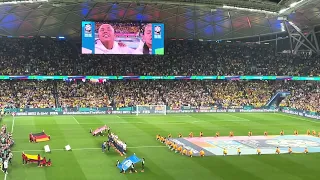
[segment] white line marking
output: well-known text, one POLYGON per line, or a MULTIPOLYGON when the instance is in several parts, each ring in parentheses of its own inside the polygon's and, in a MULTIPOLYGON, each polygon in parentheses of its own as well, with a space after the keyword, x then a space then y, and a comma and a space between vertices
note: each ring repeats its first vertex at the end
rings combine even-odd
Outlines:
POLYGON ((78 123, 76 124, 80 124, 77 119, 73 116, 72 115, 73 119, 78 123))
MULTIPOLYGON (((240 121, 251 121, 248 119, 244 118, 233 115, 226 113, 226 115, 234 117, 241 119, 243 119, 240 121)), ((235 120, 230 120, 233 121, 237 121, 235 120)))
POLYGON ((281 113, 276 113, 279 115, 287 117, 291 117, 299 120, 310 122, 316 123, 320 123, 320 121, 315 120, 317 119, 313 120, 309 120, 305 118, 301 118, 300 116, 291 114, 281 113))
POLYGON ((78 123, 81 124, 90 124, 88 125, 93 124, 91 125, 98 124, 140 124, 144 122, 102 122, 100 123, 78 123))
MULTIPOLYGON (((212 120, 208 121, 200 120, 200 119, 197 121, 186 120, 184 121, 177 121, 159 122, 142 122, 138 121, 120 122, 109 122, 107 121, 99 123, 79 123, 77 124, 84 125, 96 125, 113 124, 140 124, 157 125, 162 125, 179 124, 184 124, 201 123, 209 123, 207 124, 214 122, 237 122, 250 121, 248 120, 243 119, 235 120, 237 119, 231 120, 212 120)), ((15 126, 30 126, 32 125, 26 124, 19 124, 15 126)), ((72 125, 72 123, 67 123, 63 125, 72 125)), ((71 130, 73 130, 72 128, 71 130)))
POLYGON ((5 180, 7 179, 7 174, 5 174, 4 179, 5 180))
MULTIPOLYGON (((129 149, 133 149, 148 148, 163 148, 168 146, 134 146, 132 147, 126 147, 129 149)), ((72 149, 72 151, 90 150, 101 150, 101 148, 75 148, 77 149, 72 149)), ((45 150, 20 150, 18 151, 11 151, 15 153, 22 152, 40 152, 45 150)), ((65 151, 65 149, 51 149, 51 151, 65 151)))
POLYGON ((113 122, 97 123, 79 123, 82 124, 150 124, 148 125, 157 124, 189 124, 186 122, 154 122, 156 123, 148 122, 139 122, 136 121, 132 122, 113 122))
POLYGON ((14 126, 15 118, 13 115, 12 125, 11 134, 13 133, 14 126))

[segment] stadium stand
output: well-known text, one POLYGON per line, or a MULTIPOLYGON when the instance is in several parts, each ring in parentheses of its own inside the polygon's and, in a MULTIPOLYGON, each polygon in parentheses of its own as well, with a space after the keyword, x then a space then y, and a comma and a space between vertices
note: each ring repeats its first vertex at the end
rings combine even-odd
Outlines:
POLYGON ((198 107, 203 106, 215 106, 218 108, 234 108, 246 106, 262 107, 278 91, 288 91, 292 92, 290 96, 282 102, 282 106, 290 107, 298 109, 316 112, 320 112, 319 91, 319 83, 315 82, 286 82, 264 81, 115 81, 102 83, 96 82, 84 82, 80 81, 66 82, 60 82, 56 84, 51 81, 42 81, 14 82, 11 81, 7 82, 2 82, 0 87, 2 94, 7 94, 1 97, 1 108, 6 107, 28 108, 45 107, 61 107, 66 108, 93 107, 129 107, 137 105, 166 105, 172 108, 184 106, 194 106, 198 107), (53 94, 57 91, 57 97, 53 94))
MULTIPOLYGON (((31 39, 21 39, 9 38, 0 42, 3 49, 0 53, 0 74, 5 75, 143 75, 277 75, 307 75, 316 76, 320 75, 320 64, 319 57, 314 56, 282 54, 276 56, 272 46, 253 44, 246 44, 218 43, 191 41, 168 41, 166 55, 162 56, 106 56, 78 55, 77 50, 68 41, 37 38, 31 39)), ((172 107, 189 106, 207 106, 211 105, 221 108, 229 108, 250 105, 257 107, 264 106, 274 93, 281 90, 287 90, 292 92, 290 97, 285 100, 281 105, 309 111, 319 112, 320 101, 319 83, 260 81, 112 81, 93 83, 79 81, 75 82, 31 81, 16 81, 0 81, 0 107, 40 108, 71 107, 123 107, 147 104, 151 105, 162 104, 172 107)))
POLYGON ((58 92, 58 94, 60 98, 59 100, 61 107, 72 107, 70 108, 79 107, 106 107, 110 104, 106 90, 106 88, 105 84, 95 83, 86 83, 81 81, 75 82, 73 82, 75 81, 67 83, 63 82, 59 82, 57 86, 58 92))
POLYGON ((190 41, 168 41, 166 48, 166 55, 162 56, 136 56, 114 55, 103 56, 83 55, 77 55, 79 51, 70 42, 63 40, 58 40, 37 38, 31 39, 19 39, 9 38, 0 41, 0 45, 5 48, 0 53, 0 74, 5 75, 244 75, 312 75, 316 76, 320 74, 320 64, 319 57, 313 57, 306 55, 299 55, 283 54, 275 55, 274 49, 272 45, 266 45, 233 43, 221 43, 190 41))

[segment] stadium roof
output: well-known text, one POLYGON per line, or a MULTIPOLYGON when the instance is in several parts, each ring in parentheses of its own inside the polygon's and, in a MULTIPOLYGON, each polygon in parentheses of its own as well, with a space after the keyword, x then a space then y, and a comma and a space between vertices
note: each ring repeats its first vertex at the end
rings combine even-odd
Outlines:
POLYGON ((282 32, 283 28, 278 17, 285 16, 288 20, 293 22, 302 29, 309 29, 320 23, 320 0, 304 0, 303 5, 296 7, 286 14, 278 14, 279 10, 290 6, 289 4, 297 1, 287 0, 282 0, 279 4, 266 0, 171 0, 173 1, 163 0, 127 1, 123 0, 111 1, 106 0, 99 2, 95 1, 67 0, 53 1, 43 2, 20 4, 0 4, 0 35, 5 36, 64 36, 68 38, 79 38, 81 31, 81 20, 109 21, 130 21, 161 22, 165 23, 166 33, 166 38, 203 39, 207 39, 216 40, 237 38, 282 32), (264 10, 267 12, 246 11, 232 8, 237 7, 259 9, 264 10))

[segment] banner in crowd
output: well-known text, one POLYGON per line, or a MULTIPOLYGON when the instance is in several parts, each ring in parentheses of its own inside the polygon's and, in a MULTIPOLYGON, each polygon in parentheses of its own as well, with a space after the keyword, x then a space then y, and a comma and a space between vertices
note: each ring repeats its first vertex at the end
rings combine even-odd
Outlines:
MULTIPOLYGON (((159 79, 166 80, 272 80, 305 81, 320 81, 320 76, 316 77, 298 76, 12 76, 2 75, 1 74, 0 79, 5 80, 11 80, 15 79, 24 80, 28 79, 31 80, 63 80, 67 81, 76 80, 95 80, 93 81, 102 80, 161 80, 159 79)), ((104 81, 100 81, 98 82, 102 82, 104 81)))
POLYGON ((320 114, 315 112, 306 111, 290 108, 284 108, 280 110, 283 112, 289 114, 297 115, 299 116, 311 118, 315 119, 320 120, 320 114))

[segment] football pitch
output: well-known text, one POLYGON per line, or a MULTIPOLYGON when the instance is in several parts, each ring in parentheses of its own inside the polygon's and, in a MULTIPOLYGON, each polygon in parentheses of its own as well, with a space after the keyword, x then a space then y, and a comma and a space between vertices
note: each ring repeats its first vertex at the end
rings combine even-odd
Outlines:
POLYGON ((202 131, 205 137, 213 137, 218 130, 221 136, 228 136, 230 131, 234 132, 235 136, 247 136, 248 131, 252 131, 254 136, 263 136, 263 131, 268 131, 269 135, 279 135, 280 130, 284 130, 285 135, 292 135, 294 130, 298 130, 300 134, 306 134, 307 129, 320 131, 320 121, 281 113, 199 113, 193 114, 145 115, 138 116, 134 115, 118 115, 32 116, 22 116, 13 118, 9 115, 1 122, 6 124, 10 132, 12 127, 15 144, 12 149, 14 153, 13 162, 8 169, 9 174, 5 177, 3 173, 0 173, 0 179, 15 180, 101 180, 105 179, 118 180, 136 179, 157 180, 170 179, 184 180, 191 179, 214 180, 234 180, 265 180, 288 179, 293 180, 318 179, 320 153, 301 154, 303 153, 277 155, 273 154, 263 155, 225 156, 187 157, 171 151, 163 144, 156 140, 156 133, 166 137, 170 132, 175 139, 180 132, 185 138, 192 131, 196 137, 202 131), (128 157, 134 153, 140 158, 145 158, 145 172, 141 172, 141 163, 136 164, 137 173, 127 174, 121 174, 116 166, 116 161, 125 159, 112 149, 110 152, 102 153, 101 148, 102 141, 108 140, 106 136, 94 137, 89 133, 89 129, 95 129, 106 124, 111 127, 111 131, 117 134, 121 140, 127 143, 128 157), (22 165, 21 155, 23 151, 28 154, 38 154, 52 160, 52 167, 39 167, 35 164, 22 165), (37 143, 29 143, 28 138, 29 133, 37 133, 43 130, 52 137, 50 141, 37 143), (44 153, 44 147, 47 143, 50 147, 52 153, 44 153), (69 144, 73 151, 65 151, 64 147, 69 144))

